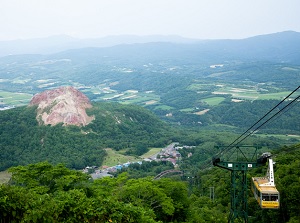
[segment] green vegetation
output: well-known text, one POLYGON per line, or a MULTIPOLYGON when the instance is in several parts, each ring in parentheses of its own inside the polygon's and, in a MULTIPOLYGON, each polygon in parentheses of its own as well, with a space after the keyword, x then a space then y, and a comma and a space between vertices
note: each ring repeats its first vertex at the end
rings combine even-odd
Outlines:
MULTIPOLYGON (((224 169, 214 168, 186 172, 182 177, 162 178, 154 181, 152 177, 143 177, 140 175, 158 172, 165 168, 173 168, 167 163, 145 162, 141 165, 130 165, 126 172, 120 173, 114 178, 107 177, 96 180, 90 180, 88 176, 75 170, 71 170, 60 164, 52 165, 46 162, 10 168, 13 177, 9 183, 0 185, 0 220, 6 222, 128 222, 228 222, 230 199, 229 195, 230 183, 230 173, 224 169), (214 187, 214 197, 211 196, 210 187, 214 187)), ((275 174, 275 181, 280 194, 280 210, 261 210, 250 191, 249 185, 249 223, 260 223, 265 222, 282 223, 286 222, 291 223, 299 221, 299 215, 300 185, 299 181, 300 177, 300 143, 289 147, 284 147, 274 151, 276 157, 275 174)), ((265 174, 266 167, 260 167, 249 172, 249 184, 251 176, 260 176, 265 174)))
POLYGON ((0 174, 0 184, 7 183, 11 177, 11 175, 7 170, 5 171, 1 171, 0 174))
POLYGON ((263 94, 258 97, 258 99, 263 100, 271 100, 269 99, 281 100, 285 98, 289 93, 290 95, 290 92, 288 92, 284 91, 284 92, 273 93, 267 94, 263 94))
MULTIPOLYGON (((36 118, 35 107, 21 107, 0 112, 0 144, 3 149, 0 158, 0 169, 4 170, 12 166, 21 165, 48 160, 51 164, 63 163, 72 168, 81 169, 87 166, 101 166, 105 160, 108 165, 135 159, 130 156, 136 157, 147 153, 151 147, 161 148, 172 142, 180 142, 185 145, 191 145, 211 151, 203 155, 195 150, 195 156, 200 160, 208 159, 210 154, 214 153, 213 146, 220 144, 230 144, 246 126, 250 126, 278 102, 273 100, 258 100, 253 102, 236 103, 225 101, 214 107, 202 115, 191 114, 187 116, 180 112, 175 112, 169 117, 165 117, 172 122, 181 119, 183 126, 193 122, 197 129, 189 130, 185 127, 172 127, 161 121, 152 113, 142 107, 115 103, 95 103, 92 109, 88 111, 88 115, 95 115, 96 119, 90 124, 84 127, 68 126, 64 127, 60 125, 54 126, 39 126, 36 118), (115 151, 120 151, 119 155, 115 154, 107 156, 106 148, 111 148, 115 151)), ((289 145, 299 141, 299 137, 286 137, 286 135, 299 135, 300 130, 297 117, 298 103, 288 113, 288 115, 284 114, 260 130, 262 137, 254 136, 250 138, 248 144, 255 144, 259 143, 274 148, 282 143, 289 145), (278 133, 267 136, 266 134, 278 133)))
POLYGON ((208 98, 201 100, 211 106, 214 106, 219 104, 226 99, 223 97, 210 97, 212 98, 208 98))
POLYGON ((272 99, 277 100, 281 100, 291 92, 285 91, 284 91, 269 93, 269 90, 265 90, 265 92, 263 88, 258 88, 246 86, 241 86, 241 88, 235 87, 237 86, 225 85, 227 86, 221 85, 223 86, 217 89, 212 93, 217 94, 224 94, 231 95, 232 98, 247 100, 268 100, 272 99))
POLYGON ((163 149, 161 148, 151 148, 149 151, 141 156, 143 158, 147 158, 157 153, 158 153, 163 149))
MULTIPOLYGON (((299 204, 300 196, 299 192, 300 188, 300 144, 296 144, 289 147, 286 146, 276 151, 274 155, 276 163, 275 168, 275 180, 276 186, 280 193, 280 210, 260 210, 256 205, 252 197, 249 201, 250 205, 250 216, 252 216, 252 222, 296 222, 300 220, 299 211, 299 204)), ((259 174, 261 171, 265 172, 265 167, 257 170, 255 174, 259 174)))
MULTIPOLYGON (((246 126, 250 127, 281 101, 275 100, 256 100, 252 102, 248 101, 239 103, 229 102, 222 103, 218 106, 213 108, 208 112, 203 115, 203 118, 206 118, 214 123, 218 123, 235 126, 236 127, 243 128, 246 126)), ((289 108, 293 108, 288 110, 287 109, 282 112, 260 129, 262 131, 265 133, 288 134, 296 134, 300 133, 300 128, 299 122, 297 118, 300 107, 299 103, 295 103, 289 108)), ((279 109, 283 109, 290 102, 284 102, 270 113, 261 123, 262 123, 272 116, 279 112, 279 109)))
MULTIPOLYGON (((125 172, 128 173, 129 178, 139 179, 140 178, 149 177, 153 178, 162 172, 168 170, 173 170, 174 166, 171 162, 167 161, 150 161, 152 162, 146 161, 141 161, 143 162, 130 164, 127 168, 122 168, 122 170, 118 170, 117 173, 112 174, 116 176, 120 174, 125 172)), ((181 179, 180 175, 176 174, 169 174, 165 177, 170 178, 171 178, 179 180, 181 179)))
MULTIPOLYGON (((219 151, 215 146, 229 144, 299 85, 299 42, 296 37, 290 41, 266 41, 257 45, 254 40, 239 41, 199 44, 179 44, 163 43, 131 44, 105 48, 72 50, 52 55, 19 55, 0 58, 0 107, 27 105, 32 95, 48 89, 70 84, 83 91, 95 104, 87 113, 96 116, 96 120, 84 127, 68 126, 38 126, 34 107, 22 107, 0 112, 0 170, 10 169, 11 173, 1 172, 0 183, 7 182, 12 172, 12 180, 0 186, 0 222, 7 222, 205 222, 227 222, 230 200, 229 196, 230 182, 229 172, 216 168, 202 169, 209 165, 213 156, 219 151), (153 181, 153 177, 162 171, 175 168, 170 162, 151 162, 135 163, 115 174, 115 178, 106 178, 92 181, 87 175, 67 168, 80 169, 86 166, 114 165, 154 154, 172 141, 194 147, 180 149, 182 157, 178 168, 185 174, 153 181), (215 189, 214 201, 210 195, 210 187, 215 189), (224 43, 228 51, 224 54, 224 43)), ((299 115, 300 105, 296 103, 243 142, 249 145, 262 145, 262 151, 270 151, 275 154, 275 180, 281 195, 281 208, 277 210, 261 210, 253 198, 249 196, 249 222, 285 222, 294 223, 299 221, 300 160, 299 151, 300 130, 299 115)), ((265 175, 265 166, 249 172, 249 176, 265 175)), ((289 103, 285 102, 279 109, 289 103)))
POLYGON ((106 155, 102 164, 103 165, 110 166, 114 166, 118 164, 122 164, 128 162, 133 162, 141 160, 137 158, 132 156, 128 156, 120 154, 120 151, 116 151, 111 149, 105 149, 107 155, 106 155))
POLYGON ((155 107, 156 111, 157 109, 162 110, 166 110, 166 111, 174 109, 173 107, 164 105, 159 105, 155 107))
POLYGON ((126 155, 141 155, 148 151, 149 147, 163 147, 169 143, 174 131, 169 129, 167 125, 161 121, 150 112, 138 106, 103 103, 96 103, 93 108, 89 110, 89 115, 95 115, 96 119, 90 124, 84 127, 55 125, 57 126, 39 126, 36 117, 36 107, 20 107, 13 109, 0 112, 0 144, 2 151, 0 155, 0 170, 4 170, 12 166, 29 164, 46 160, 53 164, 62 163, 66 164, 69 168, 81 169, 87 166, 101 166, 106 155, 104 148, 112 148, 116 150, 126 149, 126 155))
POLYGON ((286 142, 291 142, 293 145, 293 142, 298 142, 296 141, 300 140, 300 135, 290 135, 284 134, 286 135, 282 134, 283 135, 277 134, 255 134, 259 136, 259 137, 272 138, 277 138, 282 140, 286 140, 286 142))
MULTIPOLYGON (((65 52, 61 55, 51 55, 51 61, 56 57, 58 63, 42 63, 47 60, 43 56, 33 55, 0 58, 1 72, 0 90, 12 93, 2 102, 0 106, 13 105, 18 106, 27 104, 31 96, 45 90, 65 85, 73 85, 82 91, 93 101, 98 102, 102 101, 117 102, 123 104, 134 104, 145 107, 153 112, 164 121, 189 127, 197 127, 210 125, 221 124, 211 120, 211 116, 196 116, 196 112, 207 109, 211 109, 233 100, 243 101, 230 105, 242 104, 257 100, 280 100, 299 84, 298 78, 300 70, 299 65, 280 62, 272 62, 274 58, 268 62, 253 58, 249 61, 244 58, 238 58, 218 53, 205 57, 206 51, 200 53, 198 46, 192 50, 186 46, 170 46, 152 44, 150 48, 147 44, 138 46, 133 45, 106 49, 84 49, 72 52, 65 52), (163 55, 158 56, 151 47, 161 50, 166 50, 163 55), (18 93, 24 93, 27 98, 10 98, 11 96, 18 97, 18 93), (217 59, 223 65, 213 68, 217 59), (70 59, 72 63, 62 60, 61 56, 70 59), (180 50, 184 54, 173 53, 175 49, 180 50), (166 113, 172 113, 172 118, 166 117, 166 113), (130 70, 134 72, 127 73, 123 70, 130 70), (101 58, 100 65, 97 58, 101 58), (146 50, 141 52, 144 46, 146 50), (140 55, 135 53, 140 51, 140 55), (124 47, 128 49, 124 51, 124 47)), ((295 54, 291 53, 284 56, 291 57, 295 54)))
POLYGON ((105 178, 100 180, 90 181, 86 175, 79 172, 70 170, 62 165, 53 166, 47 163, 39 163, 26 166, 20 166, 9 169, 12 173, 12 180, 10 185, 1 185, 0 190, 0 217, 1 221, 9 222, 13 221, 18 222, 169 222, 175 219, 179 222, 185 221, 188 213, 189 202, 186 191, 185 183, 166 179, 159 181, 154 181, 150 178, 132 179, 128 179, 127 174, 122 174, 115 178, 105 178))
POLYGON ((1 105, 2 104, 12 106, 14 106, 27 105, 29 102, 32 96, 31 94, 21 93, 17 93, 4 91, 0 91, 0 107, 1 105))

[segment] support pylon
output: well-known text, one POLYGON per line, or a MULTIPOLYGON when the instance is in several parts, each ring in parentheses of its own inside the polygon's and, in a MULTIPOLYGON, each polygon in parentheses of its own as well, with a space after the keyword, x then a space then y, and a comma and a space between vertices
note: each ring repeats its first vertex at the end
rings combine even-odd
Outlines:
POLYGON ((262 165, 255 160, 253 160, 256 156, 258 147, 255 150, 251 160, 248 161, 238 146, 238 152, 242 153, 246 161, 221 161, 220 158, 213 158, 213 165, 227 170, 231 171, 231 202, 230 213, 228 223, 241 222, 248 223, 248 205, 247 198, 248 200, 247 177, 247 171, 262 165))
POLYGON ((248 211, 247 199, 248 195, 247 190, 247 171, 243 170, 239 171, 235 170, 231 171, 231 202, 230 215, 228 221, 230 223, 234 222, 235 220, 239 220, 246 223, 248 222, 248 216, 247 209, 248 211))

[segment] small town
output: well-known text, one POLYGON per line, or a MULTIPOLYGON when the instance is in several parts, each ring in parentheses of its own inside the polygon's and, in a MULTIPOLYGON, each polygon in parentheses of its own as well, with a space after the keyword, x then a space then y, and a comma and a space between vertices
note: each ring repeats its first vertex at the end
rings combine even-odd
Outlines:
MULTIPOLYGON (((184 148, 189 149, 187 148, 192 148, 195 146, 178 146, 179 143, 175 142, 170 144, 164 148, 161 149, 161 151, 147 158, 145 158, 139 161, 133 162, 128 162, 109 167, 110 166, 103 166, 99 167, 95 166, 88 166, 82 171, 85 173, 90 173, 90 174, 93 179, 97 179, 105 177, 113 177, 113 175, 111 174, 128 167, 131 164, 137 163, 141 165, 143 162, 147 162, 166 161, 170 162, 174 165, 175 169, 178 165, 178 161, 181 159, 181 155, 178 150, 184 148)), ((192 153, 189 153, 188 156, 192 156, 192 153)))

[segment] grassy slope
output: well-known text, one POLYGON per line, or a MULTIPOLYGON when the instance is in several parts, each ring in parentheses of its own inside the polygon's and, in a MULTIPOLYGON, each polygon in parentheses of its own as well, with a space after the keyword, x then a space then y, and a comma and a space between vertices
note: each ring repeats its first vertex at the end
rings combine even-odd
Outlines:
POLYGON ((106 166, 114 166, 118 164, 122 164, 128 162, 133 162, 142 161, 142 159, 147 158, 161 151, 162 148, 154 148, 150 149, 147 153, 143 154, 141 157, 127 156, 122 154, 122 151, 116 151, 109 148, 106 149, 107 155, 104 160, 103 165, 106 166))
POLYGON ((118 164, 122 164, 127 162, 131 162, 140 161, 141 159, 132 156, 128 156, 120 154, 118 151, 113 150, 109 148, 106 149, 107 155, 104 160, 103 165, 106 166, 114 166, 118 164))
POLYGON ((1 171, 0 174, 0 184, 7 183, 9 180, 11 176, 11 175, 7 170, 5 171, 1 171))

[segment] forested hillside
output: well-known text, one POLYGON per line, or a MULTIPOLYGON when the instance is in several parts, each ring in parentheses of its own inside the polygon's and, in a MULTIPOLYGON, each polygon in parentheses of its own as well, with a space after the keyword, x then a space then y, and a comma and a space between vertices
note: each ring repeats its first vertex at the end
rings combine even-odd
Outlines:
MULTIPOLYGON (((247 102, 240 104, 225 103, 212 109, 206 114, 201 116, 202 125, 190 130, 185 127, 169 126, 149 111, 139 106, 123 105, 116 103, 97 102, 87 111, 89 115, 95 115, 95 121, 84 127, 58 125, 54 126, 48 126, 38 125, 36 118, 36 107, 21 107, 0 112, 0 143, 2 150, 0 157, 0 169, 4 170, 12 166, 29 164, 46 160, 53 164, 63 163, 72 168, 79 169, 90 165, 100 166, 106 154, 104 148, 111 148, 115 150, 119 150, 128 155, 140 156, 148 151, 152 147, 161 148, 172 142, 179 142, 184 145, 196 146, 192 151, 193 155, 187 162, 197 166, 199 161, 203 161, 215 153, 214 146, 230 144, 241 131, 252 124, 268 110, 277 101, 254 101, 253 103, 247 102)), ((274 132, 284 134, 300 133, 297 116, 298 104, 265 128, 260 131, 266 135, 260 134, 251 137, 244 143, 260 145, 273 149, 283 144, 289 145, 298 141, 296 136, 286 136, 278 138, 265 134, 274 132)))
MULTIPOLYGON (((299 91, 300 81, 300 34, 296 32, 284 32, 239 40, 221 40, 182 42, 178 43, 156 42, 117 45, 100 48, 78 48, 47 55, 11 55, 0 58, 0 170, 11 168, 12 178, 9 183, 0 186, 0 222, 171 222, 199 223, 206 222, 227 222, 230 202, 230 172, 212 167, 211 158, 220 151, 217 146, 225 146, 231 143, 297 87, 293 95, 270 114, 274 114, 297 98, 286 110, 243 140, 244 145, 261 146, 260 152, 271 152, 275 161, 275 180, 281 196, 280 210, 261 210, 255 200, 249 195, 249 222, 295 223, 299 221, 300 149, 299 91), (94 120, 86 126, 40 125, 36 118, 36 106, 26 107, 34 94, 63 86, 71 86, 83 92, 93 103, 93 107, 86 111, 94 120), (139 160, 150 149, 158 150, 175 141, 180 147, 176 152, 180 153, 175 165, 168 161, 135 163, 114 173, 114 177, 95 180, 77 170, 89 166, 101 166, 111 150, 113 155, 130 155, 139 160), (181 170, 181 175, 171 176, 158 180, 152 180, 157 174, 170 169, 181 170)), ((248 178, 265 175, 266 166, 248 172, 248 178)))
MULTIPOLYGON (((207 121, 211 120, 211 123, 217 123, 224 124, 241 128, 249 127, 252 125, 278 104, 281 101, 275 100, 256 100, 254 101, 246 101, 241 103, 225 102, 213 108, 203 116, 207 121)), ((300 124, 298 116, 300 109, 300 104, 296 102, 287 109, 280 112, 278 111, 283 108, 288 106, 289 101, 283 103, 278 107, 271 112, 264 120, 265 121, 273 115, 277 113, 280 114, 273 119, 260 129, 261 132, 266 133, 289 134, 300 134, 300 124)))
MULTIPOLYGON (((229 196, 230 174, 225 170, 214 168, 203 170, 193 175, 186 174, 179 178, 154 180, 150 177, 144 178, 132 179, 130 174, 123 173, 114 178, 105 178, 92 181, 88 179, 88 175, 69 169, 62 165, 52 165, 45 162, 10 168, 12 178, 9 184, 0 185, 0 217, 3 222, 83 222, 198 222, 228 222, 230 198, 229 196), (214 186, 214 197, 212 197, 211 190, 214 186)), ((280 148, 273 154, 276 162, 275 171, 275 181, 281 196, 280 210, 261 210, 249 190, 249 222, 262 223, 266 222, 281 223, 287 222, 295 223, 300 220, 299 212, 300 168, 300 143, 292 146, 280 148)), ((251 176, 261 176, 265 174, 266 166, 249 172, 249 182, 251 176)))
POLYGON ((80 169, 90 165, 100 166, 106 154, 103 148, 112 148, 116 150, 123 149, 127 149, 127 154, 140 155, 148 151, 149 147, 163 147, 171 140, 172 130, 149 111, 141 107, 136 106, 122 105, 115 103, 95 103, 93 107, 88 112, 96 117, 91 124, 84 127, 58 125, 54 126, 46 125, 48 126, 38 125, 36 118, 36 107, 21 107, 0 112, 0 144, 1 148, 0 163, 0 169, 3 170, 9 167, 44 161, 46 160, 54 164, 63 163, 71 168, 80 169))

